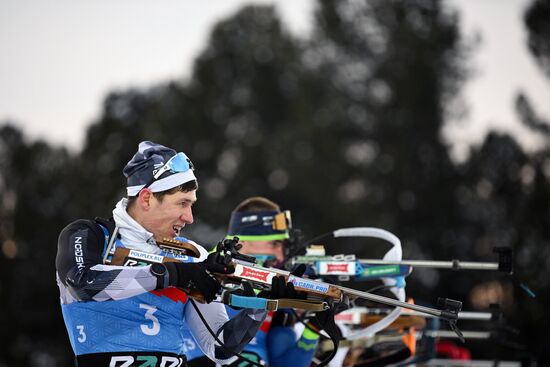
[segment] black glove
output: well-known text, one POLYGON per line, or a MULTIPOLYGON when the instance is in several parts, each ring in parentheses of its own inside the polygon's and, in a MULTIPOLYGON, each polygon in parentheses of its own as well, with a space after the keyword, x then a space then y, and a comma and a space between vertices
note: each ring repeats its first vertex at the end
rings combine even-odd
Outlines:
POLYGON ((292 270, 291 274, 297 277, 302 277, 305 272, 307 268, 305 264, 299 264, 292 270))
POLYGON ((209 254, 207 258, 204 262, 198 264, 203 264, 205 269, 212 273, 225 274, 232 274, 235 270, 234 266, 228 264, 225 258, 217 251, 209 254))
POLYGON ((169 275, 169 285, 172 286, 187 290, 197 290, 203 295, 207 303, 209 303, 214 299, 221 288, 221 284, 207 271, 209 266, 205 263, 207 262, 199 263, 166 262, 165 265, 169 275))
MULTIPOLYGON (((294 285, 290 282, 286 282, 284 276, 279 275, 273 278, 271 284, 271 291, 263 291, 258 294, 258 297, 264 298, 275 299, 285 298, 296 299, 305 299, 308 295, 304 292, 300 292, 295 290, 294 285)), ((300 264, 291 274, 295 276, 300 277, 305 272, 306 268, 304 264, 300 264)))

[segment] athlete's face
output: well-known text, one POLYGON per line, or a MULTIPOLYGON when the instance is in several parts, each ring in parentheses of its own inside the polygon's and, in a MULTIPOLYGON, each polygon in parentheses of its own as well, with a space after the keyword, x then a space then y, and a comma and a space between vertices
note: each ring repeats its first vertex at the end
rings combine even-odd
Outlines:
POLYGON ((283 241, 240 241, 243 245, 240 252, 244 254, 269 255, 273 256, 280 262, 284 261, 283 246, 283 241))
POLYGON ((144 228, 153 233, 154 237, 158 240, 164 237, 171 238, 178 236, 181 230, 185 225, 193 223, 192 205, 196 202, 196 190, 186 192, 179 191, 173 194, 166 195, 160 200, 151 194, 148 199, 148 204, 146 208, 145 214, 142 219, 142 224, 144 228))

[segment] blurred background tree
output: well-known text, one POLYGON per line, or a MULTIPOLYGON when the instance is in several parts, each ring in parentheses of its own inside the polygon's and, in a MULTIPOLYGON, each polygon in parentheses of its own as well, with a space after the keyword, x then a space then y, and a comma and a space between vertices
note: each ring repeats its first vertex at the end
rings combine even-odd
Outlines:
MULTIPOLYGON (((406 258, 420 259, 493 261, 493 246, 512 246, 517 251, 521 280, 531 284, 540 297, 535 301, 522 294, 509 278, 487 273, 480 274, 415 270, 409 280, 408 291, 420 304, 434 301, 437 295, 465 300, 465 309, 486 309, 491 302, 501 302, 513 325, 521 329, 521 339, 533 353, 543 349, 544 326, 549 323, 541 304, 549 301, 546 272, 550 258, 547 231, 550 164, 549 151, 526 154, 510 135, 491 133, 463 164, 452 161, 441 131, 444 125, 462 112, 460 92, 469 75, 469 57, 476 47, 461 34, 459 16, 443 2, 412 0, 331 1, 319 0, 310 39, 297 39, 289 33, 272 6, 248 6, 215 26, 187 81, 175 80, 143 90, 112 91, 105 98, 101 114, 88 130, 82 150, 74 155, 41 142, 29 143, 21 132, 6 122, 0 126, 0 165, 1 169, 0 240, 2 247, 0 277, 1 310, 9 322, 0 334, 4 352, 0 356, 0 366, 68 366, 72 364, 70 348, 59 310, 54 264, 57 235, 69 221, 81 217, 109 216, 115 202, 125 193, 125 180, 120 171, 142 140, 150 140, 186 151, 196 166, 200 184, 195 223, 186 234, 209 248, 223 236, 231 209, 249 195, 266 195, 292 211, 295 223, 308 238, 341 227, 376 226, 392 231, 402 239, 406 258)), ((530 48, 543 69, 548 71, 548 1, 534 1, 526 14, 530 48)), ((550 128, 536 113, 523 93, 518 96, 517 109, 525 124, 546 137, 550 128)), ((329 249, 331 253, 351 252, 368 258, 381 249, 351 241, 329 249)), ((518 358, 525 352, 473 344, 477 356, 518 358)))
POLYGON ((0 163, 2 175, 0 180, 2 197, 0 208, 0 241, 3 255, 0 259, 0 293, 2 298, 1 311, 6 321, 5 326, 0 334, 0 340, 6 353, 1 362, 9 366, 38 366, 44 361, 52 366, 59 362, 70 361, 66 346, 58 342, 67 337, 60 327, 63 321, 60 314, 52 306, 60 301, 55 288, 55 241, 63 222, 70 221, 74 213, 71 202, 72 192, 78 189, 71 180, 72 159, 65 149, 53 149, 43 142, 26 143, 21 132, 9 125, 4 125, 0 130, 0 163))

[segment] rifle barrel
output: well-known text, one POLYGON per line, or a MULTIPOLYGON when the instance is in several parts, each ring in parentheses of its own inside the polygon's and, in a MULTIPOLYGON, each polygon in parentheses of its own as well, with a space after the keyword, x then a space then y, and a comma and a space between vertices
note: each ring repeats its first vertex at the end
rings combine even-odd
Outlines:
MULTIPOLYGON (((425 330, 421 332, 421 333, 430 337, 451 338, 458 338, 457 334, 453 331, 447 330, 425 330)), ((491 337, 491 333, 486 331, 462 331, 463 337, 466 339, 488 339, 491 337)))
POLYGON ((378 295, 341 286, 336 286, 344 292, 348 294, 356 297, 378 302, 382 304, 394 306, 401 307, 412 310, 417 311, 423 314, 427 314, 441 318, 449 320, 457 320, 457 315, 451 312, 423 306, 399 301, 394 299, 378 295))
POLYGON ((424 267, 435 268, 452 269, 459 270, 457 269, 474 270, 499 270, 499 263, 471 262, 463 262, 458 260, 448 261, 413 260, 408 260, 394 261, 375 259, 359 259, 358 262, 376 265, 410 265, 414 267, 424 267))
MULTIPOLYGON (((459 311, 458 314, 458 320, 491 320, 494 316, 489 312, 479 312, 463 311, 459 311)), ((414 316, 427 316, 421 312, 417 312, 413 310, 404 310, 401 315, 414 316)), ((392 310, 384 309, 377 309, 369 308, 369 313, 376 314, 381 314, 379 313, 385 314, 390 312, 392 310)))

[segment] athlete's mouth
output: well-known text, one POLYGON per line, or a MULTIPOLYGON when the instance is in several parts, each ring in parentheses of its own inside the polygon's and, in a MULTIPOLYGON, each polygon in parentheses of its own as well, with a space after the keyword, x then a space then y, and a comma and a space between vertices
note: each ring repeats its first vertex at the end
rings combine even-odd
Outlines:
POLYGON ((179 236, 179 234, 181 230, 183 227, 184 226, 175 225, 174 224, 173 229, 175 236, 179 236))

